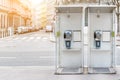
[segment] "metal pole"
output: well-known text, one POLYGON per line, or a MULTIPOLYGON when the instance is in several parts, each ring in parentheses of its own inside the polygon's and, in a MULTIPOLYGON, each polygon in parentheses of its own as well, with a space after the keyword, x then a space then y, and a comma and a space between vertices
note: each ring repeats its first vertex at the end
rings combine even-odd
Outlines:
POLYGON ((2 39, 4 37, 3 30, 2 28, 2 39))
POLYGON ((117 32, 119 32, 119 4, 118 0, 117 1, 117 14, 118 12, 117 17, 117 32))
POLYGON ((99 1, 99 6, 100 4, 100 0, 99 1))
POLYGON ((117 34, 119 31, 119 4, 118 0, 117 1, 116 5, 117 7, 117 34))

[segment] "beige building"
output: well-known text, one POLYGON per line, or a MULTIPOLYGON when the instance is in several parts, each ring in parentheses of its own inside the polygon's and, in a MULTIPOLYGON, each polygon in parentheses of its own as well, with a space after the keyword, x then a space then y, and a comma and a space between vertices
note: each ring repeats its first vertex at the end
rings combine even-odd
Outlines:
POLYGON ((36 27, 43 28, 44 27, 46 23, 44 23, 48 20, 46 20, 47 16, 46 11, 47 13, 47 8, 45 7, 47 7, 45 2, 40 2, 42 3, 39 3, 35 5, 33 5, 32 12, 32 18, 33 26, 36 27))
POLYGON ((55 17, 55 0, 46 0, 47 4, 47 17, 48 23, 52 24, 55 17))
MULTIPOLYGON (((31 11, 29 6, 25 4, 20 0, 0 0, 0 10, 1 8, 0 13, 0 37, 5 37, 10 35, 9 32, 10 27, 11 29, 14 33, 16 33, 17 29, 17 27, 22 26, 26 26, 31 24, 31 11)), ((28 3, 30 4, 29 0, 28 3)))
POLYGON ((116 0, 56 0, 56 4, 58 5, 62 5, 65 4, 65 5, 69 4, 73 4, 86 3, 84 4, 89 3, 93 3, 97 4, 95 3, 100 4, 109 4, 113 2, 114 1, 116 0))
POLYGON ((53 18, 55 14, 55 11, 54 6, 55 0, 43 0, 42 2, 35 5, 32 6, 34 6, 32 10, 33 18, 32 16, 33 26, 35 26, 41 28, 43 28, 44 29, 46 25, 50 25, 53 21, 53 18))
POLYGON ((35 27, 38 27, 42 29, 46 26, 47 22, 47 6, 46 1, 42 1, 44 2, 41 2, 37 4, 33 4, 32 11, 32 20, 33 24, 31 24, 35 27))

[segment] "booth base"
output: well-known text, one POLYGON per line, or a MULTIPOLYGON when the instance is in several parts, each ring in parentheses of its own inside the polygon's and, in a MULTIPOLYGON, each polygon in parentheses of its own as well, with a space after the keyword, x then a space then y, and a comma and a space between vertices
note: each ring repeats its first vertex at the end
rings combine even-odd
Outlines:
POLYGON ((58 75, 71 75, 82 74, 83 72, 83 68, 58 68, 55 74, 58 75))
POLYGON ((114 68, 107 68, 99 67, 96 67, 92 68, 87 69, 89 70, 88 73, 93 74, 98 74, 96 73, 101 74, 99 73, 104 74, 115 74, 116 72, 114 68))

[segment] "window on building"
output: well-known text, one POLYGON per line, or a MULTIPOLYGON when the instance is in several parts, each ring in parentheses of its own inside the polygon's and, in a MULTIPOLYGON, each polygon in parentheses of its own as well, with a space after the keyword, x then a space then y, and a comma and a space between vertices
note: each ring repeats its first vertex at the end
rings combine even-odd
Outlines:
POLYGON ((3 25, 4 29, 6 27, 5 24, 6 23, 5 19, 6 21, 5 16, 4 14, 4 25, 3 23, 4 27, 3 25))
POLYGON ((1 28, 3 28, 3 15, 1 13, 1 28))
POLYGON ((0 17, 0 28, 2 28, 2 23, 1 14, 0 17))

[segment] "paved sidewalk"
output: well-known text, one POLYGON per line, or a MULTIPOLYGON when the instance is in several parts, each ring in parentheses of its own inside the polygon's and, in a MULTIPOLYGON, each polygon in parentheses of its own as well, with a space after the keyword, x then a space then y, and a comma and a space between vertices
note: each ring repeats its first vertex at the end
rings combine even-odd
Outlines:
POLYGON ((44 66, 44 68, 40 67, 0 67, 0 80, 120 80, 120 68, 116 70, 119 72, 116 74, 89 74, 73 75, 54 75, 54 68, 52 67, 45 68, 44 66))

